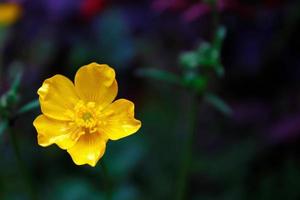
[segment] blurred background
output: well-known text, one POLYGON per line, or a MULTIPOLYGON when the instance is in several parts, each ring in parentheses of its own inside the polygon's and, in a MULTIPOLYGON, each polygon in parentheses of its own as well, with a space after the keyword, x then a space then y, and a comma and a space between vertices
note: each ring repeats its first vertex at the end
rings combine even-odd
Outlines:
POLYGON ((300 42, 299 38, 300 24, 300 0, 262 0, 258 1, 227 0, 207 1, 185 0, 155 0, 151 1, 115 0, 13 0, 0 2, 0 90, 2 110, 0 128, 0 200, 31 199, 28 192, 29 184, 23 177, 31 177, 31 183, 36 199, 55 200, 107 199, 106 191, 108 183, 114 200, 156 200, 181 199, 204 200, 265 200, 300 199, 300 146, 300 42), (40 112, 39 108, 18 115, 18 109, 37 98, 36 92, 44 80, 56 74, 63 74, 72 80, 78 68, 93 61, 108 64, 116 69, 120 97, 132 100, 136 106, 136 117, 144 123, 138 133, 121 140, 108 143, 106 153, 95 168, 75 165, 66 151, 61 150, 55 145, 45 148, 38 146, 33 121, 40 112), (172 83, 172 75, 181 77, 187 71, 180 60, 188 52, 194 51, 198 46, 212 41, 219 25, 226 30, 222 47, 217 52, 225 73, 221 77, 212 72, 203 72, 207 83, 202 92, 215 94, 219 96, 211 101, 196 100, 196 109, 191 106, 194 91, 187 87, 172 83), (13 141, 9 136, 8 126, 13 126, 26 172, 22 172, 13 149, 13 141), (102 159, 105 163, 109 176, 109 182, 101 167, 102 159), (182 197, 177 193, 185 187, 182 197))

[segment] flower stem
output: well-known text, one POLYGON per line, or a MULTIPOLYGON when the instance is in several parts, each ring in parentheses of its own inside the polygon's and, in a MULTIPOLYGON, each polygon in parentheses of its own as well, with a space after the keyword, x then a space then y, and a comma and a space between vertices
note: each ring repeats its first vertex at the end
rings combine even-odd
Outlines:
POLYGON ((177 200, 180 200, 187 199, 186 194, 189 178, 192 159, 192 158, 194 135, 196 131, 197 119, 198 98, 196 94, 193 94, 191 97, 189 120, 190 124, 189 125, 189 130, 186 136, 186 140, 184 146, 183 153, 179 175, 177 195, 177 200))
POLYGON ((10 138, 14 152, 19 170, 24 180, 25 185, 28 192, 28 197, 29 195, 30 199, 35 200, 36 198, 35 193, 33 189, 31 177, 30 177, 28 172, 21 157, 20 150, 17 140, 16 135, 13 129, 13 125, 12 127, 13 122, 11 120, 7 129, 9 133, 10 137, 10 138))
POLYGON ((106 165, 103 159, 101 162, 101 165, 103 172, 105 184, 106 199, 108 200, 112 200, 112 181, 110 176, 106 165))
POLYGON ((217 31, 219 24, 219 18, 218 7, 218 3, 217 1, 219 0, 214 0, 212 4, 212 31, 213 35, 212 33, 213 37, 214 37, 216 31, 217 31))

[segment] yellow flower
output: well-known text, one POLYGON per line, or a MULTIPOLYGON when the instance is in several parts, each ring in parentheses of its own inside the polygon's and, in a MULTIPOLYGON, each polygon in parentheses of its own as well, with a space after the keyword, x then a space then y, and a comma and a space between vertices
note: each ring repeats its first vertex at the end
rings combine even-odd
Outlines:
POLYGON ((134 103, 125 99, 119 99, 113 102, 118 92, 118 86, 115 77, 115 71, 107 65, 103 64, 92 63, 82 67, 77 71, 74 84, 67 78, 61 75, 56 75, 44 81, 43 85, 39 88, 38 92, 41 109, 43 114, 37 117, 33 123, 38 133, 38 144, 45 147, 55 143, 62 149, 66 150, 71 156, 75 164, 79 165, 88 164, 94 167, 105 151, 107 140, 117 140, 135 133, 141 126, 141 121, 134 119, 134 103))
POLYGON ((21 8, 18 4, 14 3, 0 3, 0 25, 6 25, 4 26, 10 25, 17 21, 19 18, 21 14, 21 8))

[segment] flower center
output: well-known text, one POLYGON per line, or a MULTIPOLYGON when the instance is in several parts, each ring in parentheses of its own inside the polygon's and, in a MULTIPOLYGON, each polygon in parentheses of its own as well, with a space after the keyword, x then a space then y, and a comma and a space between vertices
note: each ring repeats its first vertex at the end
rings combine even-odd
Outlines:
POLYGON ((86 103, 82 101, 79 101, 76 105, 74 111, 75 109, 75 113, 73 123, 75 123, 78 127, 82 128, 84 132, 94 133, 95 132, 98 130, 98 125, 100 121, 99 119, 101 119, 99 117, 101 114, 99 107, 96 106, 95 102, 90 102, 86 103))
POLYGON ((83 113, 82 118, 85 122, 88 121, 92 120, 92 116, 93 117, 91 113, 87 112, 85 113, 83 113))

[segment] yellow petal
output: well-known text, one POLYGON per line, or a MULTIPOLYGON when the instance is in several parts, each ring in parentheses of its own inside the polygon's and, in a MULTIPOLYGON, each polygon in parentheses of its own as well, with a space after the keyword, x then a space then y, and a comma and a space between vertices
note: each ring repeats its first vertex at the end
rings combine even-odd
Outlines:
POLYGON ((47 116, 59 120, 68 120, 71 118, 70 111, 73 110, 76 104, 79 100, 77 95, 73 84, 70 80, 65 77, 61 75, 57 75, 45 80, 42 86, 38 91, 41 108, 42 112, 47 116))
POLYGON ((33 124, 36 129, 38 133, 38 144, 44 147, 48 146, 54 143, 56 143, 59 147, 63 149, 67 149, 73 146, 77 141, 79 137, 83 134, 76 126, 72 126, 69 122, 56 120, 49 118, 44 115, 40 115, 34 120, 33 124))
POLYGON ((77 72, 75 78, 75 87, 78 94, 80 98, 88 102, 90 101, 95 102, 101 107, 103 108, 112 102, 116 96, 118 91, 118 87, 115 78, 115 71, 107 65, 103 64, 91 63, 80 68, 77 72))
POLYGON ((107 135, 109 139, 113 140, 117 140, 124 137, 128 136, 136 132, 141 127, 141 123, 140 121, 135 119, 134 116, 134 105, 132 102, 125 99, 119 99, 111 104, 103 111, 103 115, 100 120, 103 122, 100 126, 99 128, 107 135))
POLYGON ((82 135, 74 146, 67 150, 75 164, 80 165, 89 164, 89 165, 94 167, 98 161, 103 155, 105 151, 107 139, 103 134, 99 133, 95 132, 97 133, 89 133, 82 135))

